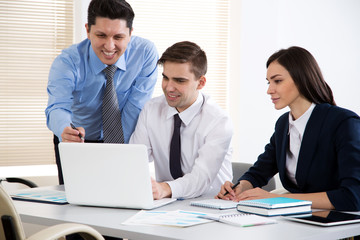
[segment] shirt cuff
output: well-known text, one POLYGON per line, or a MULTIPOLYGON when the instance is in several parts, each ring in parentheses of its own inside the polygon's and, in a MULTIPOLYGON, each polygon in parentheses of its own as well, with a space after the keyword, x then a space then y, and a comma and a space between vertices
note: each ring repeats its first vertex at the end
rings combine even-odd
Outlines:
POLYGON ((170 186, 172 194, 171 198, 180 198, 185 195, 182 192, 181 181, 176 181, 176 180, 174 181, 167 181, 166 183, 170 186))

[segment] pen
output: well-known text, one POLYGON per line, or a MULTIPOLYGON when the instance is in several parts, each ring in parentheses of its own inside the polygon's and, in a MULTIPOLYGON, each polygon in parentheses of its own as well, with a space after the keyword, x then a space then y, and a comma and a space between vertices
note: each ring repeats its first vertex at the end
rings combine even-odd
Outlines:
MULTIPOLYGON (((77 129, 74 125, 73 123, 70 123, 71 128, 77 130, 77 129)), ((81 140, 85 140, 84 139, 80 132, 79 132, 78 136, 79 136, 81 140)))
MULTIPOLYGON (((234 186, 233 184, 232 189, 236 188, 240 183, 240 181, 238 181, 234 186)), ((224 194, 224 197, 227 193, 228 195, 228 191, 227 190, 224 194)))

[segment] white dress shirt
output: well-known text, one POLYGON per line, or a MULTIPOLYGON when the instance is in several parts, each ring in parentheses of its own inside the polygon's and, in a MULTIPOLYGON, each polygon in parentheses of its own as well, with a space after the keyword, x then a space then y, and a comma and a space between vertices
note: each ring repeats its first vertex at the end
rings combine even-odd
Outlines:
POLYGON ((228 115, 213 101, 207 96, 199 92, 197 100, 188 108, 179 114, 182 121, 180 132, 181 138, 181 166, 184 176, 174 180, 171 175, 169 165, 169 160, 170 144, 173 132, 174 124, 174 115, 178 113, 176 109, 168 105, 164 95, 154 98, 147 102, 140 114, 137 125, 133 134, 130 139, 130 144, 145 144, 148 148, 149 160, 154 161, 156 180, 159 182, 167 182, 171 189, 173 198, 193 198, 201 195, 214 196, 219 192, 222 184, 226 181, 232 181, 231 152, 230 144, 233 132, 232 124, 228 115))
POLYGON ((316 106, 313 102, 306 112, 297 119, 293 121, 293 119, 290 111, 289 116, 289 150, 287 151, 286 166, 287 175, 292 182, 297 185, 297 182, 295 177, 300 149, 302 140, 306 126, 307 123, 315 106, 316 106))

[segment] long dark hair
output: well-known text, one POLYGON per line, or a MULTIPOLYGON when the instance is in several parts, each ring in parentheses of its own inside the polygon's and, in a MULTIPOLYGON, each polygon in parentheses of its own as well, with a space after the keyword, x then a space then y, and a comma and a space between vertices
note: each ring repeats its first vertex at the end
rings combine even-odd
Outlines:
POLYGON ((322 74, 317 62, 310 52, 303 48, 295 46, 286 49, 282 49, 270 56, 266 64, 267 69, 272 62, 277 61, 281 65, 288 71, 295 83, 301 95, 310 101, 316 104, 324 103, 328 103, 332 105, 336 105, 334 100, 332 91, 328 84, 325 81, 322 74))

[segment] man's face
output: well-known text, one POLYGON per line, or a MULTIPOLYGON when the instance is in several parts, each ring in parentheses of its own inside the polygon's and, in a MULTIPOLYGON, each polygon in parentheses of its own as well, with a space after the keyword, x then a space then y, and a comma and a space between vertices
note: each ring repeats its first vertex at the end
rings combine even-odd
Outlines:
POLYGON ((198 91, 204 87, 206 82, 206 78, 202 75, 198 80, 195 76, 190 70, 190 63, 178 63, 166 61, 163 65, 163 74, 162 86, 167 102, 169 106, 174 107, 180 112, 184 111, 196 101, 198 95, 198 91))
POLYGON ((115 63, 125 51, 129 42, 131 38, 131 32, 127 25, 126 20, 120 19, 115 19, 113 20, 108 18, 96 17, 95 25, 91 25, 90 30, 87 23, 85 26, 87 31, 87 36, 91 43, 93 49, 95 53, 98 57, 104 64, 111 65, 115 63))

